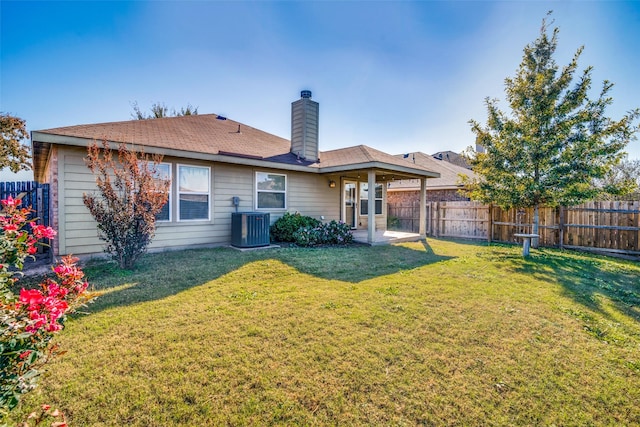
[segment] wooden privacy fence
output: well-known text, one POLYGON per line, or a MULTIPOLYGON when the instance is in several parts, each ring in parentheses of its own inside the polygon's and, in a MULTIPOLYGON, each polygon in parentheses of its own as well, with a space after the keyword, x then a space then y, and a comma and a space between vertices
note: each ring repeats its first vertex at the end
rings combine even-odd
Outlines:
MULTIPOLYGON (((539 212, 539 242, 541 246, 546 246, 601 251, 616 254, 622 254, 640 257, 640 201, 596 201, 570 207, 540 207, 539 212)), ((496 206, 473 202, 460 201, 456 202, 427 202, 427 235, 438 237, 450 237, 476 239, 503 242, 517 242, 514 233, 532 233, 533 208, 504 210, 496 206)), ((419 232, 419 204, 411 205, 388 205, 390 225, 403 230, 419 232)))
POLYGON ((22 200, 22 206, 27 207, 31 207, 34 211, 30 217, 38 219, 38 223, 45 225, 50 225, 49 198, 49 184, 42 184, 32 181, 26 181, 24 182, 0 182, 0 199, 5 199, 9 197, 16 198, 20 197, 22 200))

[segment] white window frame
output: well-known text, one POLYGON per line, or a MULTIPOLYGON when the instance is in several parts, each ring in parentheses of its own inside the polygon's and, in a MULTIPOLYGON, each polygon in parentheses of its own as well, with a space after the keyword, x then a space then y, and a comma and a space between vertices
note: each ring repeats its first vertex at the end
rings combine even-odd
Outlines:
POLYGON ((263 171, 256 171, 255 174, 254 186, 255 188, 255 209, 263 211, 283 211, 287 209, 288 195, 287 196, 288 188, 288 174, 263 171), (285 180, 285 187, 283 191, 262 190, 258 189, 258 178, 259 174, 283 176, 285 180), (284 207, 280 208, 262 208, 258 206, 259 200, 259 193, 284 193, 284 207))
POLYGON ((173 173, 172 168, 172 164, 167 162, 162 162, 157 165, 161 166, 165 165, 168 166, 168 178, 172 181, 168 191, 168 198, 167 203, 169 211, 169 218, 165 220, 166 219, 159 220, 155 220, 160 223, 168 223, 172 221, 172 195, 173 181, 172 177, 173 173))
POLYGON ((211 179, 211 167, 198 165, 177 163, 176 168, 176 178, 175 182, 176 196, 177 201, 176 205, 178 220, 178 222, 197 222, 210 221, 211 219, 212 188, 211 179), (185 167, 206 169, 208 173, 208 179, 207 183, 208 187, 208 192, 184 192, 180 191, 180 171, 181 167, 185 167), (208 204, 207 209, 207 218, 191 219, 181 219, 180 198, 181 194, 202 195, 207 195, 208 204))
MULTIPOLYGON (((359 191, 358 196, 359 194, 359 203, 360 201, 359 214, 360 216, 364 216, 368 215, 368 208, 369 210, 368 202, 368 198, 361 198, 362 187, 367 186, 368 189, 368 183, 360 183, 359 191), (367 213, 362 213, 362 209, 364 205, 362 202, 363 200, 367 201, 367 213)), ((380 198, 374 198, 374 213, 375 211, 376 200, 381 200, 381 213, 375 213, 376 216, 382 216, 384 213, 384 184, 376 182, 374 186, 374 192, 376 187, 381 186, 381 193, 382 193, 380 198)))

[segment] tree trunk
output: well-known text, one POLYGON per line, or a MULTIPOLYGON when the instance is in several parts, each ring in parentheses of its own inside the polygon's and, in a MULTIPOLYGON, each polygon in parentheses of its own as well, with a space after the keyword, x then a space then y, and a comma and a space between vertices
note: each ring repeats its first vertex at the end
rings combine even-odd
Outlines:
MULTIPOLYGON (((537 203, 534 207, 534 214, 533 221, 532 234, 539 234, 539 206, 537 203)), ((537 237, 535 237, 531 239, 531 244, 532 248, 536 249, 538 248, 539 240, 537 237)))

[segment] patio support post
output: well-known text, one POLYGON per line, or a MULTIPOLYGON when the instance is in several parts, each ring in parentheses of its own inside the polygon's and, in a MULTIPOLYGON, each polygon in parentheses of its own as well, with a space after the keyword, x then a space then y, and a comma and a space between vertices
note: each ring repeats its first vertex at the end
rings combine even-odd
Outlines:
POLYGON ((426 178, 420 178, 420 200, 419 223, 419 233, 421 239, 426 239, 426 178))
POLYGON ((376 176, 374 170, 370 170, 368 173, 368 239, 368 243, 371 244, 375 242, 376 229, 375 218, 375 184, 376 176))

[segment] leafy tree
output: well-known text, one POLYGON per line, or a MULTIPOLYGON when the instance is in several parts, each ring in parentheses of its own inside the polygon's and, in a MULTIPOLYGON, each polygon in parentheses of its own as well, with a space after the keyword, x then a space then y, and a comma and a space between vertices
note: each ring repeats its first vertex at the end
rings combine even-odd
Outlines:
POLYGON ((84 193, 83 201, 98 224, 101 239, 107 242, 105 252, 118 262, 120 268, 131 269, 137 260, 146 250, 155 234, 156 216, 167 202, 171 180, 160 178, 157 169, 163 157, 158 155, 150 157, 145 154, 128 150, 124 144, 119 145, 118 160, 114 160, 113 155, 108 143, 104 141, 101 148, 95 141, 88 149, 87 165, 96 176, 96 182, 100 196, 84 193))
POLYGON ((194 107, 189 104, 185 107, 183 107, 179 110, 171 109, 170 111, 166 104, 160 102, 152 104, 149 114, 142 112, 139 107, 137 101, 132 104, 134 112, 131 115, 133 119, 140 120, 169 117, 179 116, 198 115, 198 108, 194 107))
POLYGON ((471 128, 485 151, 481 153, 468 148, 467 153, 477 178, 463 180, 468 195, 473 199, 496 204, 504 208, 519 207, 534 207, 533 233, 538 234, 538 206, 571 205, 595 198, 604 192, 604 188, 593 185, 593 180, 605 177, 612 166, 618 163, 625 154, 621 151, 634 138, 638 128, 634 123, 640 114, 638 108, 617 120, 606 117, 605 110, 614 100, 609 94, 613 84, 605 80, 598 97, 589 99, 592 67, 587 67, 573 84, 583 46, 578 49, 570 63, 560 70, 553 57, 557 47, 558 27, 548 34, 548 24, 544 18, 538 39, 524 48, 523 58, 515 77, 505 79, 505 90, 510 114, 500 111, 497 99, 485 99, 489 119, 484 127, 474 120, 470 121, 471 128))
POLYGON ((595 185, 602 187, 607 193, 613 196, 617 196, 621 195, 620 189, 623 195, 629 194, 640 189, 640 159, 631 160, 627 158, 611 168, 604 178, 595 181, 595 185))
POLYGON ((31 170, 29 148, 21 143, 22 140, 29 138, 25 122, 23 119, 9 115, 10 114, 0 113, 0 132, 2 136, 2 145, 0 148, 0 169, 7 167, 13 172, 18 172, 21 170, 31 170))

